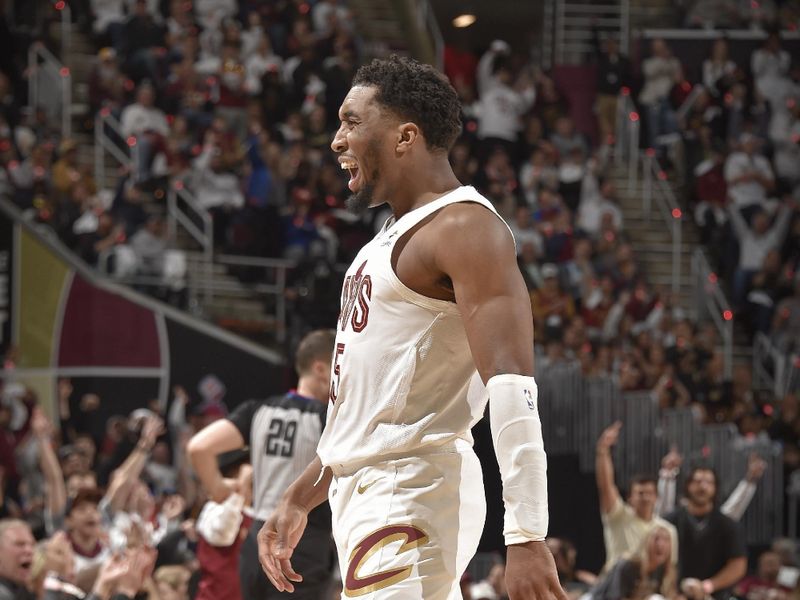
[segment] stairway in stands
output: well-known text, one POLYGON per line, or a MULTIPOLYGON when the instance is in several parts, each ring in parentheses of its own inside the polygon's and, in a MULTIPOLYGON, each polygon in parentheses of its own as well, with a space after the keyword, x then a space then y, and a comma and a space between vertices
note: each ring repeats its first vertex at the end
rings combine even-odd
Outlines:
MULTIPOLYGON (((634 249, 636 259, 652 284, 670 289, 672 277, 672 237, 662 221, 656 215, 657 206, 653 205, 651 218, 647 219, 643 212, 642 203, 644 192, 644 182, 640 176, 634 186, 630 185, 627 165, 613 166, 611 176, 617 189, 620 207, 623 213, 625 233, 629 236, 634 249)), ((700 236, 698 228, 689 214, 684 213, 682 217, 681 273, 678 298, 680 306, 690 315, 695 314, 694 282, 691 270, 691 257, 694 249, 700 245, 700 236)), ((752 345, 749 335, 741 323, 734 318, 733 362, 734 366, 752 364, 752 345)), ((681 193, 673 182, 666 180, 678 199, 681 193)))
MULTIPOLYGON (((179 227, 176 236, 176 246, 186 251, 189 275, 195 287, 203 289, 206 283, 212 284, 216 290, 212 299, 206 300, 201 296, 190 298, 189 309, 191 313, 259 342, 269 342, 274 335, 276 324, 264 294, 258 293, 229 273, 229 267, 214 262, 210 272, 205 271, 202 252, 197 250, 197 246, 184 229, 179 227)), ((81 164, 89 167, 94 173, 95 143, 93 130, 94 116, 89 113, 89 76, 96 59, 95 44, 74 24, 71 30, 70 43, 65 56, 65 64, 70 68, 73 84, 73 103, 72 137, 78 144, 78 157, 81 164)), ((101 176, 97 188, 115 191, 120 177, 119 165, 113 160, 106 160, 101 176)))
MULTIPOLYGON (((629 185, 627 165, 613 166, 611 175, 618 193, 619 205, 623 213, 625 234, 629 237, 634 248, 636 259, 652 285, 669 289, 672 283, 673 244, 670 232, 656 213, 657 207, 653 206, 649 220, 644 214, 643 205, 644 184, 641 177, 633 186, 629 185)), ((682 307, 690 307, 693 300, 693 290, 691 274, 691 253, 699 242, 699 233, 684 220, 682 229, 681 272, 678 299, 682 307)))

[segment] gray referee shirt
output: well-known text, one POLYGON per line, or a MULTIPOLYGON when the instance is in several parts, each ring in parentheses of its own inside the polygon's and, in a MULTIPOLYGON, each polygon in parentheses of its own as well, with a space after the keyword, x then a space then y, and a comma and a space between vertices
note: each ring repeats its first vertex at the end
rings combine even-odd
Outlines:
MULTIPOLYGON (((283 396, 277 396, 264 400, 250 400, 238 406, 228 417, 249 444, 253 476, 253 505, 256 519, 263 521, 274 511, 287 487, 296 480, 315 457, 319 440, 324 427, 327 408, 326 403, 290 392, 283 396)), ((330 512, 326 502, 309 514, 309 523, 330 530, 330 512)))

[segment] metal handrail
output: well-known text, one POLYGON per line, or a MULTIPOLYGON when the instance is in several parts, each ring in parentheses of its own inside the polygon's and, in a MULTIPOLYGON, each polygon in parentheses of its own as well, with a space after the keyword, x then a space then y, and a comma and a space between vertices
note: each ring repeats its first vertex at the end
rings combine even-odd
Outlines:
POLYGON ((620 47, 623 54, 630 55, 630 0, 622 0, 621 5, 620 43, 620 47))
POLYGON ((182 182, 176 180, 170 188, 167 194, 167 218, 168 236, 171 241, 175 241, 177 229, 179 223, 202 248, 203 260, 202 269, 205 274, 204 297, 207 302, 213 298, 213 290, 210 282, 212 278, 213 252, 213 220, 209 212, 199 205, 193 195, 184 187, 182 182), (179 198, 194 213, 194 217, 200 219, 203 227, 198 227, 190 214, 179 206, 179 198))
POLYGON ((643 170, 643 212, 648 223, 652 213, 653 200, 655 201, 658 215, 670 233, 672 245, 672 292, 677 295, 680 289, 681 273, 682 217, 682 212, 672 189, 665 181, 665 174, 652 150, 648 150, 639 154, 643 170))
POLYGON ((628 186, 631 190, 638 185, 638 176, 640 157, 639 147, 640 131, 640 116, 632 99, 628 88, 623 88, 618 98, 617 123, 617 156, 620 161, 624 159, 628 161, 628 186))
POLYGON ((680 120, 684 118, 700 96, 706 89, 704 85, 700 84, 695 84, 692 90, 681 105, 676 112, 676 117, 680 120))
POLYGON ((766 387, 772 390, 776 397, 781 398, 788 389, 787 367, 788 358, 777 349, 768 336, 758 331, 754 337, 752 357, 753 365, 753 387, 766 387), (768 366, 770 361, 773 366, 772 374, 768 366))
POLYGON ((719 285, 717 274, 713 271, 704 252, 701 248, 695 248, 691 261, 694 287, 695 309, 698 317, 703 313, 703 309, 711 315, 713 321, 723 340, 724 374, 727 380, 732 376, 733 356, 733 313, 726 297, 719 285))
POLYGON ((71 134, 72 90, 72 81, 70 69, 65 66, 40 42, 36 42, 30 45, 28 53, 29 93, 28 102, 31 109, 35 111, 39 103, 40 98, 39 81, 39 72, 41 67, 49 72, 60 88, 61 102, 60 108, 61 114, 61 139, 69 138, 71 134))
POLYGON ((71 26, 72 18, 71 9, 68 3, 64 0, 57 0, 52 7, 60 13, 61 45, 61 59, 65 61, 71 44, 71 26))
POLYGON ((275 270, 275 286, 274 284, 276 303, 277 339, 281 342, 285 340, 287 311, 285 292, 288 271, 296 267, 296 263, 285 259, 280 259, 230 255, 219 255, 216 261, 222 264, 232 265, 251 266, 275 270))
MULTIPOLYGON (((555 40, 554 56, 556 64, 564 64, 568 51, 577 52, 591 51, 592 45, 586 41, 594 37, 591 29, 598 26, 604 26, 612 29, 618 34, 623 52, 627 53, 629 48, 630 16, 629 0, 621 0, 617 3, 597 4, 586 2, 569 2, 565 0, 555 0, 555 15, 553 27, 555 40), (583 28, 577 30, 573 27, 583 28)), ((548 28, 549 24, 545 23, 544 28, 548 28)))
POLYGON ((135 168, 135 160, 121 149, 106 133, 107 128, 116 134, 120 139, 124 139, 120 122, 113 116, 108 108, 102 108, 95 117, 94 132, 94 171, 95 181, 100 182, 104 181, 105 175, 105 156, 106 152, 114 157, 123 167, 135 168))
POLYGON ((430 34, 434 54, 435 66, 441 71, 444 67, 444 41, 436 18, 429 0, 416 0, 417 18, 420 31, 426 31, 430 34))

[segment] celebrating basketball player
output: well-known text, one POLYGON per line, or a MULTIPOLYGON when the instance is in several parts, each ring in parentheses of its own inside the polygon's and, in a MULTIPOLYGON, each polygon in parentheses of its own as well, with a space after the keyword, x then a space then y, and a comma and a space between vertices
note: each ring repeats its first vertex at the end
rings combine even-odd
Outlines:
POLYGON ((315 459, 287 491, 259 534, 259 558, 269 578, 278 590, 292 591, 303 576, 292 568, 291 558, 311 508, 329 498, 345 597, 440 600, 460 598, 459 579, 478 546, 486 511, 480 465, 472 447, 471 427, 482 417, 488 397, 492 435, 503 482, 508 589, 511 600, 566 599, 545 541, 548 522, 546 466, 533 372, 533 325, 528 295, 516 262, 513 236, 490 203, 473 188, 461 186, 448 163, 448 151, 461 131, 457 93, 440 73, 410 59, 394 57, 361 67, 340 109, 341 125, 332 143, 342 169, 349 170, 350 208, 358 211, 387 202, 394 215, 359 253, 345 277, 332 369, 327 423, 315 459))

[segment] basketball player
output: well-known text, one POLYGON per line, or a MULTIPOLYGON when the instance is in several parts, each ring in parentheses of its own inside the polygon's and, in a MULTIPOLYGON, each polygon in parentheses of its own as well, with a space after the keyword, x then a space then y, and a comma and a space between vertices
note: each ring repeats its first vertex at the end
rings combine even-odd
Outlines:
POLYGON ((332 144, 342 167, 350 172, 351 208, 358 210, 388 202, 394 215, 372 241, 360 251, 345 277, 331 376, 329 415, 314 461, 287 491, 259 534, 260 563, 277 589, 291 591, 304 577, 291 564, 310 509, 329 497, 345 597, 440 600, 461 598, 459 580, 478 545, 486 515, 480 464, 472 448, 471 427, 482 417, 488 394, 494 442, 504 484, 508 592, 511 600, 567 599, 559 585, 553 560, 544 542, 547 531, 546 463, 537 408, 537 388, 533 376, 533 332, 529 297, 516 263, 513 237, 490 203, 471 187, 462 187, 450 167, 447 154, 460 131, 458 96, 446 79, 432 68, 407 58, 376 60, 359 70, 339 112, 341 124, 332 144))
MULTIPOLYGON (((233 492, 217 466, 217 455, 249 445, 251 463, 253 467, 253 499, 254 521, 241 548, 239 570, 242 598, 263 600, 286 596, 269 583, 257 561, 257 535, 265 520, 277 506, 284 491, 303 471, 315 455, 323 427, 330 382, 330 367, 335 335, 334 330, 317 330, 304 337, 298 346, 295 363, 299 378, 297 389, 282 396, 245 402, 234 410, 227 419, 220 419, 198 432, 189 442, 188 455, 204 488, 212 500, 221 503, 233 492)), ((329 507, 325 504, 310 512, 306 531, 295 550, 295 558, 307 574, 305 581, 298 586, 295 597, 305 600, 318 600, 324 596, 330 583, 332 557, 330 540, 331 522, 329 507)))

